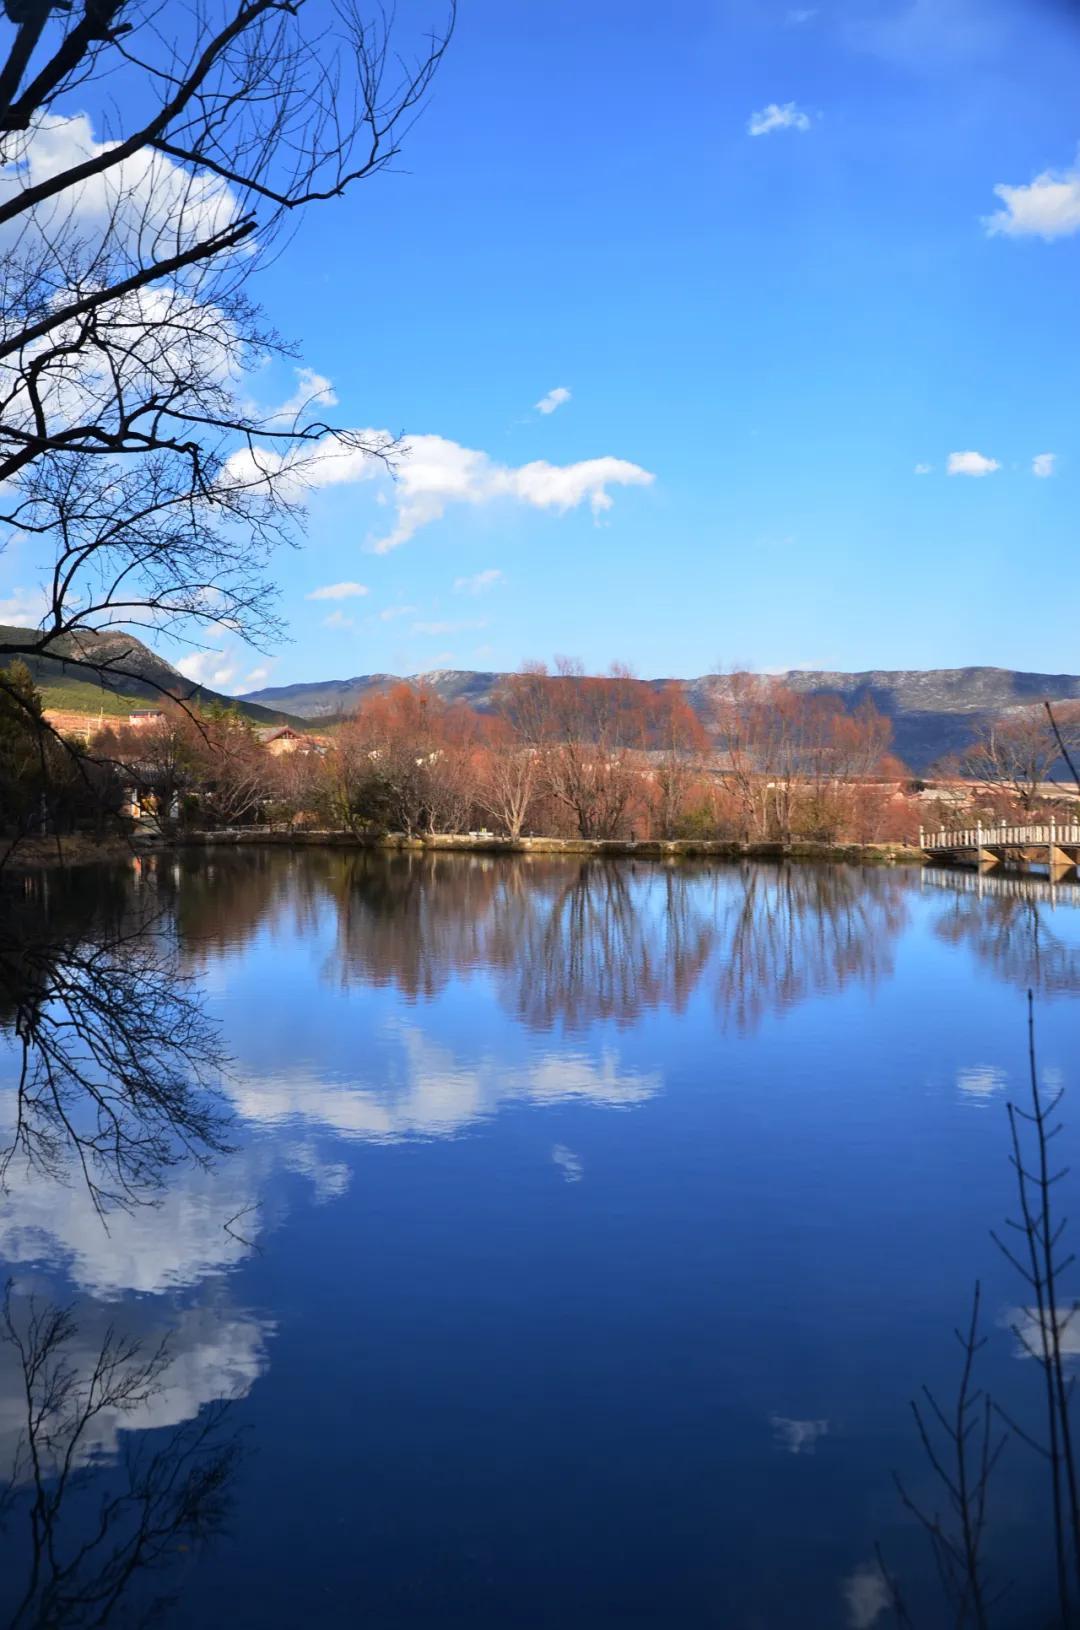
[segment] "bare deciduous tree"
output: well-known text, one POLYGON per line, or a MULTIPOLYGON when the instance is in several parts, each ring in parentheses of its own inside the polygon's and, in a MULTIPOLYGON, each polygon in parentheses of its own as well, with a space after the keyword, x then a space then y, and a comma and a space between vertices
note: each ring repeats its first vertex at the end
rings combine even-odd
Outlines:
MULTIPOLYGON (((270 551, 290 536, 313 457, 388 457, 390 443, 327 423, 328 386, 305 370, 292 402, 260 413, 247 402, 243 375, 268 356, 292 354, 251 302, 251 278, 281 231, 313 204, 335 200, 391 163, 432 82, 449 37, 453 0, 438 32, 392 47, 386 13, 367 19, 351 0, 321 11, 306 0, 209 0, 164 14, 149 0, 39 0, 8 9, 0 44, 0 479, 4 493, 1 524, 40 544, 41 624, 14 648, 24 654, 46 652, 84 629, 142 626, 197 638, 197 629, 226 629, 259 643, 277 632, 273 601, 263 575, 270 551)), ((107 659, 112 673, 127 671, 122 648, 107 659)))
POLYGON ((1042 705, 1010 711, 979 726, 973 742, 961 759, 962 772, 991 793, 1002 794, 1014 800, 1025 813, 1031 810, 1046 783, 1050 782, 1062 754, 1080 746, 1080 708, 1068 706, 1057 709, 1056 720, 1042 705))

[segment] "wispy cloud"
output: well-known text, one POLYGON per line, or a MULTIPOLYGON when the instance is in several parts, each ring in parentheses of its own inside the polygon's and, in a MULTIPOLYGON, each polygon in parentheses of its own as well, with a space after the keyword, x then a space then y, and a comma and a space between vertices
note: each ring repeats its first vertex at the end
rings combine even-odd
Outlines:
POLYGON ((345 629, 353 627, 355 620, 340 610, 336 610, 323 619, 323 626, 332 629, 345 629))
POLYGON ((380 621, 388 622, 417 613, 418 607, 411 604, 398 604, 384 608, 379 614, 380 621))
POLYGON ((1056 472, 1057 454, 1050 452, 1046 452, 1035 455, 1032 461, 1032 472, 1036 477, 1045 479, 1053 476, 1056 472))
POLYGON ((344 581, 319 587, 304 596, 307 600, 318 601, 337 601, 355 597, 366 596, 369 592, 367 586, 353 581, 344 581))
POLYGON ((445 621, 416 621, 411 626, 411 632, 426 636, 445 636, 461 632, 481 629, 488 626, 486 620, 474 620, 456 621, 449 620, 445 621))
POLYGON ((846 44, 923 75, 994 55, 1006 47, 1015 31, 1014 16, 1022 16, 1021 7, 988 4, 986 0, 896 0, 888 5, 849 2, 834 12, 846 44))
POLYGON ((792 1455, 813 1454, 819 1440, 829 1433, 829 1421, 824 1419, 800 1419, 784 1417, 774 1414, 770 1418, 776 1444, 792 1455))
POLYGON ((538 401, 534 405, 535 409, 544 415, 549 415, 562 405, 571 400, 572 392, 568 387, 558 386, 549 391, 538 401))
POLYGON ((783 104, 770 103, 766 107, 751 114, 747 126, 748 133, 754 137, 766 135, 775 131, 789 129, 805 132, 811 128, 811 118, 805 111, 801 110, 794 101, 783 104))
POLYGON ((453 586, 454 592, 475 595, 483 593, 504 581, 504 573, 499 569, 490 568, 479 572, 471 576, 465 576, 455 579, 453 586))
MULTIPOLYGON (((393 484, 382 489, 395 509, 395 523, 387 534, 373 540, 369 546, 375 553, 388 553, 409 540, 420 528, 440 519, 451 504, 482 506, 504 501, 563 515, 586 504, 597 519, 613 507, 610 488, 621 486, 650 486, 655 474, 632 462, 608 455, 559 466, 540 459, 518 466, 501 465, 483 451, 466 447, 436 434, 412 436, 402 449, 393 484)), ((347 444, 334 436, 290 456, 269 447, 244 448, 229 460, 229 475, 253 491, 269 481, 298 493, 324 486, 388 478, 385 463, 369 449, 394 444, 388 432, 371 430, 349 433, 364 446, 347 444)))
POLYGON ((1040 237, 1046 242, 1076 234, 1080 229, 1080 169, 1075 165, 1063 171, 1045 170, 1027 185, 998 184, 993 190, 1004 206, 982 220, 987 234, 1014 237, 1040 237))
POLYGON ((930 463, 919 462, 914 467, 914 473, 919 476, 929 475, 932 471, 933 467, 930 463))
POLYGON ((785 20, 789 26, 801 26, 810 21, 818 15, 818 8, 794 8, 787 11, 785 20))
POLYGON ((1001 466, 999 461, 973 450, 953 452, 948 455, 947 472, 950 476, 984 477, 999 470, 1001 466))
POLYGON ((295 368, 296 388, 291 397, 279 406, 270 417, 273 421, 282 420, 290 425, 304 420, 315 406, 336 406, 338 399, 330 380, 308 367, 295 368))
POLYGON ((270 665, 262 665, 254 668, 246 675, 243 681, 244 686, 249 689, 262 685, 270 675, 270 665))

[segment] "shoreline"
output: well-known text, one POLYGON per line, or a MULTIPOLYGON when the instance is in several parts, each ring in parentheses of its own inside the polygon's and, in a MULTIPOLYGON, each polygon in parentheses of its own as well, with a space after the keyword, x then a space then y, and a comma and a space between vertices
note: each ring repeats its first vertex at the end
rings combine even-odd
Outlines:
POLYGON ((917 847, 903 844, 833 844, 807 840, 743 843, 736 840, 660 839, 635 840, 538 837, 507 838, 491 835, 441 834, 411 837, 400 834, 366 837, 338 831, 295 831, 247 828, 165 835, 142 832, 96 840, 83 835, 22 840, 0 866, 0 873, 111 862, 156 853, 172 853, 186 849, 220 850, 244 847, 353 850, 388 853, 451 853, 485 855, 559 855, 616 859, 756 861, 798 861, 876 866, 927 864, 929 857, 917 847))
POLYGON ((251 846, 342 848, 395 853, 460 853, 490 855, 556 855, 651 859, 787 860, 791 859, 873 865, 924 864, 929 858, 915 846, 900 844, 833 844, 807 840, 743 843, 736 840, 660 839, 626 840, 541 837, 504 838, 494 835, 440 834, 410 837, 395 833, 373 838, 335 831, 283 831, 239 829, 136 840, 140 849, 213 848, 251 846))

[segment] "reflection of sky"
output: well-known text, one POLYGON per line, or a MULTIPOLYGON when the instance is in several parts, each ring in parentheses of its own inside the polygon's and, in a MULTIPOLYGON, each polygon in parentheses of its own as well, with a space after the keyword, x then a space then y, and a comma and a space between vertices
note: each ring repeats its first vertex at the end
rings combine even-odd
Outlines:
MULTIPOLYGON (((553 1623, 572 1595, 583 1622, 705 1623, 719 1600, 734 1623, 872 1625, 884 1610, 869 1556, 892 1507, 890 1468, 913 1463, 905 1400, 925 1381, 944 1391, 953 1379, 953 1336, 975 1274, 983 1277, 989 1326, 1022 1297, 985 1241, 1010 1201, 1002 1101, 1025 1076, 1024 993, 987 975, 984 944, 939 935, 942 899, 901 878, 906 915, 873 980, 812 977, 779 1009, 762 978, 759 1020, 746 1031, 725 1023, 707 970, 676 1011, 668 1002, 575 1025, 529 1026, 507 999, 507 980, 474 961, 419 998, 335 969, 336 905, 323 900, 300 934, 284 910, 240 944, 204 953, 212 1009, 224 1026, 238 1149, 209 1172, 175 1173, 158 1209, 112 1219, 106 1236, 76 1185, 62 1191, 15 1175, 0 1205, 0 1247, 8 1261, 78 1291, 88 1350, 106 1315, 177 1335, 177 1373, 150 1426, 184 1418, 213 1396, 239 1391, 258 1430, 258 1464, 220 1560, 203 1564, 188 1622, 311 1622, 294 1558, 335 1603, 368 1608, 373 1622, 436 1622, 434 1603, 453 1591, 474 1622, 510 1623, 524 1592, 553 1623)), ((1039 1010, 1041 1061, 1073 1081, 1075 1014, 1064 1000, 1039 1010)), ((1014 1339, 995 1327, 984 1382, 1003 1398, 1034 1367, 1013 1362, 1014 1339)), ((1080 913, 1057 912, 1056 935, 1077 942, 1080 913)), ((730 917, 739 898, 726 872, 721 905, 730 917)))

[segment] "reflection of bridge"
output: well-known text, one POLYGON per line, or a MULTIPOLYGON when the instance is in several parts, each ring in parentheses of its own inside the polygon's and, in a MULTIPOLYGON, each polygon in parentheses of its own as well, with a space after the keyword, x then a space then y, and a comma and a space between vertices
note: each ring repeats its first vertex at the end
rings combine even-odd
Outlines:
POLYGON ((919 846, 934 858, 955 864, 975 867, 981 872, 1004 868, 1026 871, 1033 865, 1046 866, 1052 878, 1080 865, 1080 823, 1059 824, 1053 819, 1040 825, 1008 825, 1004 822, 991 826, 977 825, 971 828, 927 833, 920 829, 919 846))
POLYGON ((974 873, 935 867, 925 867, 920 874, 920 881, 956 893, 981 898, 992 898, 1080 906, 1080 883, 1069 881, 1057 881, 1057 872, 1050 877, 982 872, 974 873))

